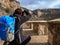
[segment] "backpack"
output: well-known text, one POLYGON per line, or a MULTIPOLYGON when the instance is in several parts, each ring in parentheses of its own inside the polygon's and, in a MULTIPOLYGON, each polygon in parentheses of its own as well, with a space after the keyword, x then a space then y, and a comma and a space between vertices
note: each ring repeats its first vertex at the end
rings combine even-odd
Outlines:
POLYGON ((0 32, 0 39, 6 41, 10 41, 14 40, 14 36, 15 26, 15 18, 14 17, 6 16, 1 16, 0 19, 0 29, 1 27, 0 32))

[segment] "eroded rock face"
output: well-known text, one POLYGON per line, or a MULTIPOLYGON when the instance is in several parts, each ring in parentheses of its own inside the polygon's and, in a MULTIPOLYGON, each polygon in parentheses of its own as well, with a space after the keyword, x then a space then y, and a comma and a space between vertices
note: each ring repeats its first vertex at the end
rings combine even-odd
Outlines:
MULTIPOLYGON (((0 0, 0 11, 5 11, 3 12, 9 14, 11 14, 11 12, 18 8, 20 8, 20 6, 19 2, 18 2, 15 0, 0 0)), ((0 15, 3 15, 1 12, 0 13, 0 15)), ((5 15, 6 15, 7 14, 5 14, 5 15)))
POLYGON ((10 8, 14 8, 14 10, 21 7, 20 6, 16 1, 12 1, 14 2, 10 2, 10 8))
POLYGON ((50 20, 60 18, 60 9, 36 9, 38 10, 34 10, 33 13, 37 15, 40 19, 45 20, 50 20))
POLYGON ((20 8, 20 6, 17 2, 16 0, 11 0, 13 1, 9 0, 4 0, 4 5, 8 8, 12 8, 17 9, 15 8, 20 8))

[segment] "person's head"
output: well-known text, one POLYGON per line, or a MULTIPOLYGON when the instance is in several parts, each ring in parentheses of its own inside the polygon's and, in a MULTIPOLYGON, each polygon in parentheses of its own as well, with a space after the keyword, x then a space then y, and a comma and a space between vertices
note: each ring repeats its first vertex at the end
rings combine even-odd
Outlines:
POLYGON ((13 16, 21 16, 19 17, 23 16, 22 13, 22 9, 20 8, 18 8, 14 11, 13 16))

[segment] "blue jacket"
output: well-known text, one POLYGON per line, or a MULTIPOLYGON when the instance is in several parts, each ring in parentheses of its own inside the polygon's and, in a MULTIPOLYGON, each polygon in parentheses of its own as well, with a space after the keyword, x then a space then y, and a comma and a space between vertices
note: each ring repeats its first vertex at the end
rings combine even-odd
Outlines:
POLYGON ((7 16, 3 16, 1 17, 0 18, 0 23, 1 21, 0 26, 0 38, 5 41, 6 41, 7 36, 5 35, 7 35, 8 27, 12 27, 9 29, 11 30, 9 31, 14 33, 15 29, 15 18, 13 17, 7 16), (3 24, 2 25, 2 23, 3 23, 3 24))

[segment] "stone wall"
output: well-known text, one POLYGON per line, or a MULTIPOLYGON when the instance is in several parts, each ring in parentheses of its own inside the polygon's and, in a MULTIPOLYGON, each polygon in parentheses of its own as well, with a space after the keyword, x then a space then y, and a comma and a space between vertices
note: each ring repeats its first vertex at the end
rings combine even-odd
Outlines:
POLYGON ((30 45, 48 45, 48 23, 42 22, 37 21, 39 22, 29 22, 29 21, 25 23, 25 25, 23 25, 25 28, 26 25, 28 26, 27 27, 31 26, 31 25, 27 25, 28 24, 29 23, 33 25, 32 28, 32 30, 29 30, 28 28, 26 30, 23 30, 24 35, 30 35, 31 36, 31 40, 28 44, 28 45, 32 44, 30 45))
POLYGON ((30 44, 35 44, 38 45, 36 44, 40 45, 42 42, 42 44, 51 45, 60 45, 60 22, 58 21, 54 22, 56 21, 45 21, 47 22, 43 21, 44 22, 38 21, 39 22, 35 21, 30 21, 32 22, 29 21, 25 24, 29 23, 33 24, 33 27, 32 28, 34 29, 30 30, 26 29, 28 30, 24 30, 24 33, 30 35, 32 39, 31 38, 30 44), (40 39, 40 37, 41 37, 41 38, 40 39))
POLYGON ((51 40, 49 41, 53 41, 49 44, 53 43, 51 44, 54 45, 60 45, 60 22, 54 23, 56 22, 52 23, 49 23, 49 30, 52 35, 48 35, 51 37, 52 36, 54 37, 50 38, 51 40))

